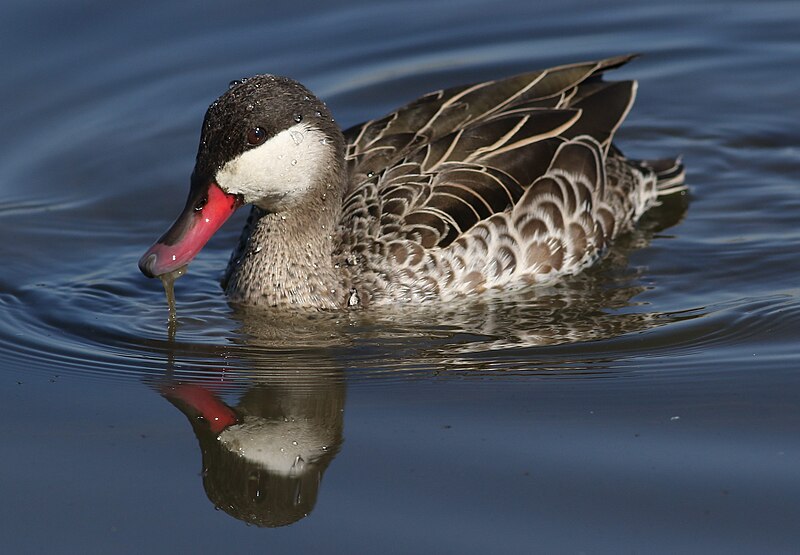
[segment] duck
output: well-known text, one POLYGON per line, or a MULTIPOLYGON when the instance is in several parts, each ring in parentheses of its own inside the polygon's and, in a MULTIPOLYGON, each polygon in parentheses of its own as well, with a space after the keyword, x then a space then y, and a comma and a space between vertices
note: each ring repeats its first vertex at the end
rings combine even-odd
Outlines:
POLYGON ((686 190, 684 169, 679 159, 629 160, 611 140, 635 101, 637 81, 605 81, 604 74, 629 62, 635 54, 549 68, 500 79, 453 87, 429 93, 382 117, 341 130, 326 104, 295 79, 267 74, 237 80, 206 110, 186 205, 172 226, 141 257, 138 268, 149 278, 181 273, 221 225, 240 207, 251 204, 249 216, 223 276, 222 287, 231 302, 288 309, 335 310, 449 301, 501 290, 548 285, 587 268, 601 258, 617 236, 631 230, 646 211, 660 203, 661 197, 686 190))

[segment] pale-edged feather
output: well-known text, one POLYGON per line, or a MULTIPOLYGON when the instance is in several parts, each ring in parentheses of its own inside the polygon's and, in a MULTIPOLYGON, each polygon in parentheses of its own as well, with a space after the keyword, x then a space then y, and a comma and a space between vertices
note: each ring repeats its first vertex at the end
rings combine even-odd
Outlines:
POLYGON ((635 81, 604 82, 599 73, 626 63, 631 55, 595 62, 575 64, 484 83, 443 90, 425 96, 383 118, 354 127, 346 132, 350 189, 342 213, 343 244, 351 243, 356 257, 350 261, 375 300, 422 300, 478 292, 488 288, 547 282, 566 274, 576 273, 600 257, 615 236, 631 227, 642 213, 657 202, 657 195, 679 190, 683 185, 683 168, 677 161, 629 161, 612 144, 614 133, 625 118, 636 96, 635 81))

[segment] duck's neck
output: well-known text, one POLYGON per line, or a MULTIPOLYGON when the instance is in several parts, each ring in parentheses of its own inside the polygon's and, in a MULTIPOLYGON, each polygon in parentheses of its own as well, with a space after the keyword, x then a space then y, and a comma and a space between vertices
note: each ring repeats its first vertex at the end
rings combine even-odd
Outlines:
POLYGON ((307 200, 294 208, 281 212, 270 213, 258 207, 253 207, 238 245, 230 260, 223 283, 227 294, 234 301, 271 306, 292 306, 327 309, 341 307, 346 303, 347 293, 332 259, 337 241, 337 226, 341 212, 343 183, 339 179, 320 184, 307 200))

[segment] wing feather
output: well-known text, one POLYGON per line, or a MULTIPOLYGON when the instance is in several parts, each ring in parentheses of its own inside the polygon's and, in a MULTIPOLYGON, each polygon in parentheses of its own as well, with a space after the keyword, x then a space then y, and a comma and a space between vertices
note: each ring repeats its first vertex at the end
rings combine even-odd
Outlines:
POLYGON ((494 81, 450 88, 428 94, 379 119, 369 121, 346 130, 348 168, 353 188, 361 183, 365 176, 392 165, 424 145, 493 116, 515 108, 562 107, 568 97, 575 94, 575 89, 589 77, 626 63, 633 56, 624 56, 600 61, 568 65, 546 70, 532 72, 494 81))
POLYGON ((513 252, 503 245, 520 269, 537 256, 545 256, 548 266, 556 269, 593 248, 601 248, 613 222, 603 205, 606 183, 604 160, 615 131, 629 110, 636 93, 635 81, 604 83, 598 74, 628 62, 630 55, 533 72, 499 80, 442 90, 427 95, 384 117, 346 130, 347 160, 352 188, 343 208, 343 224, 370 233, 371 240, 402 247, 405 253, 414 243, 424 249, 445 248, 468 238, 471 243, 485 242, 494 226, 514 227, 528 243, 525 252, 513 252), (544 244, 537 238, 548 236, 552 243, 544 244))

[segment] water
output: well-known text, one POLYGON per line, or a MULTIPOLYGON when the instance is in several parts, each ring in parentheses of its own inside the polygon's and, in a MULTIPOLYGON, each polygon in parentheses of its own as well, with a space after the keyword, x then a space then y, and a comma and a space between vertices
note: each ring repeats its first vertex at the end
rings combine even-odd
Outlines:
POLYGON ((0 100, 0 254, 0 414, 5 425, 0 471, 0 545, 5 553, 77 552, 120 553, 269 549, 274 552, 386 553, 675 552, 792 552, 800 542, 800 364, 800 230, 800 103, 800 6, 795 2, 560 2, 545 8, 529 2, 340 3, 333 7, 301 2, 102 5, 8 0, 0 8, 0 45, 5 61, 0 100), (170 339, 164 291, 135 268, 138 258, 183 206, 204 109, 234 79, 265 71, 295 77, 325 98, 343 127, 370 118, 435 88, 625 52, 646 54, 614 75, 640 80, 639 98, 617 141, 629 154, 644 158, 683 154, 691 192, 658 208, 597 267, 550 290, 519 293, 446 308, 302 317, 229 307, 217 285, 244 216, 227 223, 176 285, 179 327, 170 339), (214 438, 234 418, 246 423, 242 436, 222 438, 240 458, 214 438))

